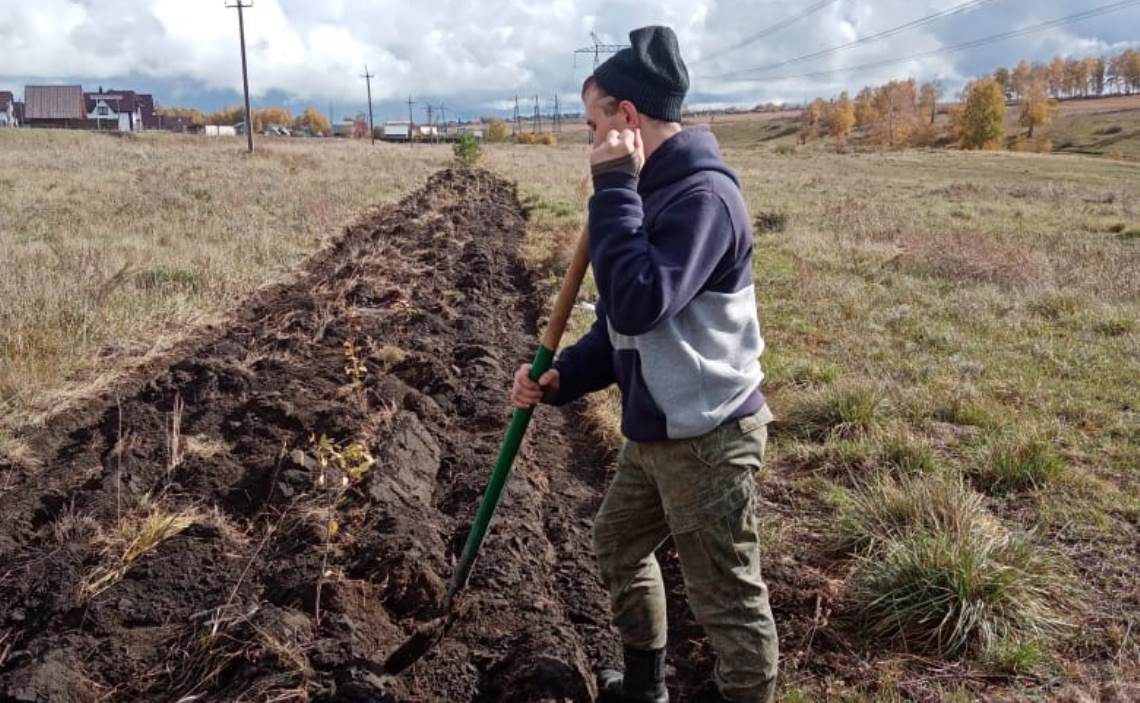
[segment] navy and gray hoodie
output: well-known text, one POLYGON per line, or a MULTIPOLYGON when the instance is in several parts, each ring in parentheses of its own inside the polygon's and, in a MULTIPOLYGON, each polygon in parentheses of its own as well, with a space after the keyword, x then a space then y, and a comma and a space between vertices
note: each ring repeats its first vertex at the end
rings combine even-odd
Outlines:
POLYGON ((738 178, 722 161, 714 135, 705 127, 688 127, 663 143, 648 159, 638 177, 622 171, 597 173, 589 209, 590 258, 600 298, 596 306, 597 320, 587 335, 561 353, 554 366, 560 372, 560 390, 552 402, 558 406, 617 382, 622 393, 622 432, 628 439, 641 442, 697 437, 725 423, 760 411, 765 402, 759 388, 763 376, 758 359, 763 351, 751 268, 752 232, 738 178))

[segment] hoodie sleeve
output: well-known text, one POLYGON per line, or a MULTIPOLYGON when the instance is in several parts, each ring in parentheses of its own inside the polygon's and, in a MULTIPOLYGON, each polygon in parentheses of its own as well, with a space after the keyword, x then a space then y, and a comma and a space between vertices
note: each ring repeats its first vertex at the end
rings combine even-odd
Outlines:
POLYGON ((613 366, 612 347, 609 337, 604 308, 600 302, 596 310, 597 318, 588 333, 575 344, 563 350, 552 366, 559 372, 559 394, 549 402, 554 405, 565 405, 589 393, 603 389, 617 381, 613 366))
POLYGON ((637 189, 637 178, 621 172, 608 172, 595 177, 595 192, 591 199, 589 225, 591 262, 599 292, 614 330, 623 335, 636 336, 647 332, 685 307, 702 289, 728 250, 732 240, 732 223, 727 209, 721 198, 707 188, 694 190, 667 206, 656 218, 652 232, 645 230, 643 204, 637 189))

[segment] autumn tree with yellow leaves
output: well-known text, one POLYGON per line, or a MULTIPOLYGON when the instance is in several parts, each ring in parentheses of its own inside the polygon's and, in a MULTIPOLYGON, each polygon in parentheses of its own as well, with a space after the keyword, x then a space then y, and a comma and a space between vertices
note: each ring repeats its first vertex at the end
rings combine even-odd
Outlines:
POLYGON ((969 84, 965 92, 965 103, 958 117, 957 127, 960 141, 960 146, 964 149, 1000 149, 1004 133, 1005 101, 1000 84, 992 79, 980 79, 969 84))

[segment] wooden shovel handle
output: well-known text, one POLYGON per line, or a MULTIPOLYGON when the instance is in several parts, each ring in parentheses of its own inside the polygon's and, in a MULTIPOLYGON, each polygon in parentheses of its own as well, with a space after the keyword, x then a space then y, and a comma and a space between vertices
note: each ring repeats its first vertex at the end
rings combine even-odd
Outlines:
POLYGON ((545 331, 541 341, 542 345, 549 350, 557 351, 569 317, 573 309, 580 287, 590 263, 588 227, 579 237, 573 258, 566 272, 561 289, 556 299, 545 331))

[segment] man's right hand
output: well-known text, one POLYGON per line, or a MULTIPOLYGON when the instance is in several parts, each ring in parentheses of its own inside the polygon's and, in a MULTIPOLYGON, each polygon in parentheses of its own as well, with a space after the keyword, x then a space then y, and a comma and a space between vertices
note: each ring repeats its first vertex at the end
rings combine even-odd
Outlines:
POLYGON ((537 384, 528 377, 531 369, 531 364, 523 364, 516 372, 510 398, 513 405, 521 409, 531 408, 539 403, 545 398, 553 398, 558 392, 560 379, 559 372, 552 369, 543 374, 537 384))

